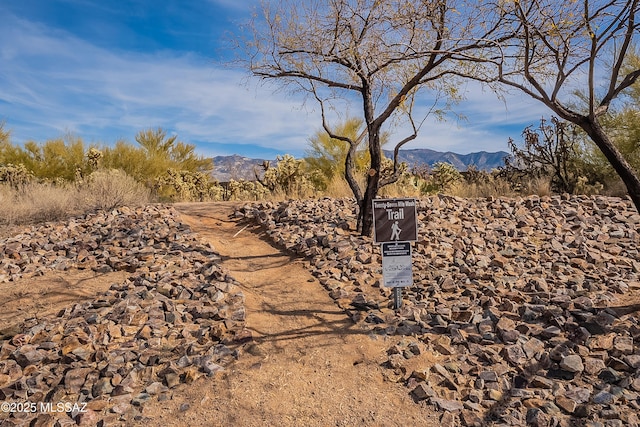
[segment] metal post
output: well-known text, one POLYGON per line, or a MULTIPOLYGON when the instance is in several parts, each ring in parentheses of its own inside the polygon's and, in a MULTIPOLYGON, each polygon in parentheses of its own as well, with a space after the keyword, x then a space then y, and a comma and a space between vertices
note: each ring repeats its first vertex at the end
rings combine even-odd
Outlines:
POLYGON ((397 310, 401 307, 402 303, 402 288, 400 287, 394 287, 393 290, 393 295, 394 309, 397 310))

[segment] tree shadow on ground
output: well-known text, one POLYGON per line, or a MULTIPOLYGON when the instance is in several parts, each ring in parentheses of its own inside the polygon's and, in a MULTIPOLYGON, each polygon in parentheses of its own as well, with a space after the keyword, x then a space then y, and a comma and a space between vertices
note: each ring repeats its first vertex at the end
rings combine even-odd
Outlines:
MULTIPOLYGON (((262 303, 262 307, 261 311, 269 315, 281 317, 285 317, 285 322, 298 323, 299 325, 283 326, 280 331, 274 332, 270 332, 267 328, 250 325, 247 327, 261 335, 253 339, 258 342, 273 342, 299 340, 316 336, 324 336, 371 335, 371 330, 359 328, 341 309, 329 310, 299 309, 286 310, 277 308, 273 305, 268 303, 262 303)), ((331 345, 331 342, 326 342, 325 346, 331 345)))

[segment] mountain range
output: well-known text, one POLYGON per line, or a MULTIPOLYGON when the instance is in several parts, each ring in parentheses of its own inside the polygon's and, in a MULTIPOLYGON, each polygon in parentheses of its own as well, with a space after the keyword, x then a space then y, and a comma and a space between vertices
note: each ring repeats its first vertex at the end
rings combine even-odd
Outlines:
MULTIPOLYGON (((399 150, 399 160, 406 163, 411 168, 423 165, 433 166, 435 163, 442 162, 450 163, 462 172, 472 165, 481 170, 490 170, 504 165, 504 158, 510 155, 505 151, 493 152, 482 151, 468 154, 461 154, 450 152, 442 152, 426 149, 399 150)), ((221 182, 226 182, 232 179, 237 180, 255 180, 255 171, 263 172, 261 166, 266 160, 275 165, 275 160, 252 158, 236 155, 213 157, 214 167, 212 175, 215 179, 221 182)), ((385 157, 392 158, 393 151, 384 150, 385 157)))
MULTIPOLYGON (((425 165, 432 166, 436 163, 441 162, 449 163, 456 167, 459 171, 464 171, 470 166, 474 166, 480 170, 489 170, 497 168, 504 165, 504 158, 511 154, 503 151, 495 152, 489 152, 483 151, 466 154, 460 154, 452 152, 443 152, 427 149, 410 149, 408 150, 400 150, 398 156, 400 162, 404 162, 410 167, 425 165)), ((394 152, 387 150, 383 150, 386 157, 392 158, 394 152)))

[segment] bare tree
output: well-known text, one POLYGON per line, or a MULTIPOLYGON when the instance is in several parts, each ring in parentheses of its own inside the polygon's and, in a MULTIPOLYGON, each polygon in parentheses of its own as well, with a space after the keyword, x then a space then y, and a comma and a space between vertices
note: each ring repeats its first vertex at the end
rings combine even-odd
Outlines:
POLYGON ((522 133, 524 144, 520 149, 511 138, 508 142, 512 156, 505 158, 504 174, 508 176, 518 176, 522 179, 526 177, 531 178, 543 176, 551 177, 552 190, 561 193, 573 193, 578 181, 578 173, 576 164, 579 142, 576 133, 570 128, 574 126, 555 117, 551 117, 550 124, 546 119, 542 118, 537 129, 530 126, 526 127, 522 133))
POLYGON ((633 54, 632 47, 640 34, 640 25, 635 19, 640 7, 640 0, 573 0, 560 2, 555 0, 515 0, 515 9, 504 14, 512 14, 513 26, 519 31, 520 36, 501 46, 502 50, 493 63, 497 68, 496 80, 503 84, 516 89, 543 103, 561 118, 578 126, 585 131, 602 152, 626 185, 628 192, 636 207, 640 211, 640 181, 636 172, 624 158, 601 125, 600 118, 608 109, 612 101, 618 97, 640 77, 640 69, 634 68, 627 70, 623 67, 627 55, 633 54))
POLYGON ((505 12, 500 6, 504 1, 438 0, 330 0, 324 1, 302 0, 280 0, 263 4, 262 15, 251 25, 252 35, 246 43, 248 64, 253 74, 264 79, 272 79, 306 93, 319 104, 324 128, 332 138, 346 142, 350 147, 345 160, 345 177, 360 207, 358 225, 362 235, 370 235, 372 227, 372 202, 381 187, 397 180, 399 175, 398 149, 415 138, 427 115, 440 112, 447 102, 459 95, 453 75, 465 76, 476 72, 478 62, 486 59, 486 49, 510 38, 514 29, 502 22, 505 12), (354 106, 366 126, 361 138, 367 138, 371 161, 365 190, 361 189, 354 175, 354 158, 359 139, 335 133, 328 121, 330 109, 338 110, 346 105, 354 106), (381 176, 383 157, 380 140, 383 127, 398 121, 403 122, 408 134, 394 143, 394 172, 388 179, 381 176), (432 105, 418 104, 415 97, 424 90, 428 91, 434 101, 432 105))

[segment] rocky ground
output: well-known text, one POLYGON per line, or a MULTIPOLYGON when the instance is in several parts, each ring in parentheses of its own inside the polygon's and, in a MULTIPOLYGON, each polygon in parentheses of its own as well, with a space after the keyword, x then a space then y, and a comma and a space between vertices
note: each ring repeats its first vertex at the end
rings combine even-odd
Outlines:
MULTIPOLYGON (((440 196, 419 201, 419 241, 413 246, 414 286, 403 290, 403 306, 396 312, 391 308, 390 289, 381 286, 379 247, 355 233, 355 205, 351 200, 328 200, 251 203, 235 211, 235 221, 256 221, 276 244, 306 258, 308 267, 337 305, 353 320, 353 326, 319 334, 323 342, 298 342, 293 353, 287 350, 294 330, 309 340, 307 320, 341 323, 337 313, 295 306, 287 317, 296 324, 283 323, 284 331, 268 332, 263 318, 248 331, 245 287, 229 276, 219 253, 193 233, 172 207, 154 206, 101 213, 59 224, 42 225, 0 241, 0 285, 34 283, 55 273, 73 275, 77 271, 125 277, 114 281, 105 291, 61 307, 54 315, 21 317, 17 322, 0 312, 0 403, 65 402, 72 406, 61 410, 24 407, 0 411, 0 426, 122 425, 157 421, 165 425, 181 425, 179 419, 197 419, 195 400, 206 401, 184 384, 197 384, 230 366, 241 367, 246 357, 250 373, 225 376, 229 389, 241 390, 245 383, 252 396, 226 396, 233 405, 217 402, 223 395, 214 393, 217 412, 205 416, 229 420, 241 413, 247 425, 258 425, 278 411, 294 425, 301 411, 290 412, 292 402, 315 405, 307 420, 323 426, 317 415, 334 410, 357 425, 401 425, 401 413, 383 419, 390 409, 375 406, 381 398, 371 387, 393 394, 384 384, 399 384, 421 410, 410 414, 416 425, 433 425, 427 407, 440 411, 439 425, 635 426, 640 412, 640 301, 638 239, 640 217, 628 200, 602 197, 560 197, 469 200, 440 196), (353 360, 330 351, 347 337, 362 354, 353 360), (150 418, 144 407, 162 408, 165 402, 177 412, 171 417, 150 418), (355 384, 342 395, 334 388, 346 380, 355 384), (360 406, 378 410, 350 418, 360 406), (256 390, 280 390, 268 400, 256 390), (362 385, 348 374, 370 375, 362 385), (382 362, 375 355, 379 344, 386 346, 382 362), (247 419, 258 408, 260 419, 247 419), (287 364, 295 365, 300 372, 289 372, 287 364), (323 406, 322 394, 332 406, 323 406)), ((266 262, 259 275, 278 274, 273 255, 255 257, 248 238, 231 258, 239 263, 266 262)), ((251 294, 253 310, 268 304, 263 284, 251 294)), ((228 246, 246 228, 228 229, 228 246)), ((282 294, 275 277, 269 284, 269 294, 282 294)), ((298 293, 312 292, 313 281, 304 280, 298 293)), ((399 395, 392 403, 409 413, 399 395)), ((288 292, 296 296, 295 281, 286 284, 288 292)), ((246 281, 259 273, 247 269, 246 281)), ((271 307, 270 315, 283 316, 271 307)), ((212 424, 203 418, 199 425, 212 424)))
POLYGON ((355 236, 355 204, 349 200, 269 202, 243 206, 236 215, 259 221, 275 243, 309 259, 314 275, 320 280, 336 303, 375 334, 406 336, 388 349, 387 380, 404 383, 416 402, 427 402, 442 411, 441 425, 637 426, 640 409, 640 326, 637 320, 640 300, 638 233, 640 216, 629 201, 615 198, 565 196, 470 200, 441 196, 421 200, 419 210, 419 240, 413 249, 414 286, 404 290, 403 307, 396 313, 390 307, 390 289, 381 286, 380 254, 369 238, 355 236), (439 362, 421 367, 411 361, 426 351, 439 355, 439 362))
POLYGON ((0 401, 3 405, 0 420, 1 426, 110 425, 129 423, 141 418, 141 408, 150 399, 161 400, 169 398, 169 391, 182 383, 190 383, 204 375, 213 375, 237 358, 237 346, 245 340, 243 295, 233 280, 219 265, 219 258, 210 245, 199 241, 172 208, 157 206, 135 209, 124 208, 73 220, 64 225, 42 225, 0 241, 0 283, 16 283, 46 275, 49 271, 91 270, 97 273, 124 271, 131 273, 124 281, 112 284, 110 288, 85 302, 71 305, 48 317, 23 319, 19 322, 4 322, 0 331, 0 401), (51 402, 55 407, 40 408, 41 402, 51 402))

